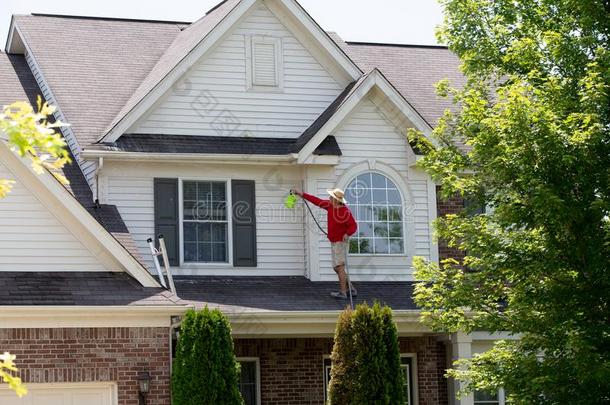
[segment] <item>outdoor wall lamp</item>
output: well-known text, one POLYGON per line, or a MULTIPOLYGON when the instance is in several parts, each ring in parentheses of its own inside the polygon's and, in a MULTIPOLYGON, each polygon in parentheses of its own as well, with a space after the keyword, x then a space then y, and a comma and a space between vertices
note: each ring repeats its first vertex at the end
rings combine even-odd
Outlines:
POLYGON ((144 371, 139 373, 137 381, 138 381, 139 394, 140 404, 145 405, 146 403, 146 396, 149 392, 150 388, 150 375, 148 371, 144 371))

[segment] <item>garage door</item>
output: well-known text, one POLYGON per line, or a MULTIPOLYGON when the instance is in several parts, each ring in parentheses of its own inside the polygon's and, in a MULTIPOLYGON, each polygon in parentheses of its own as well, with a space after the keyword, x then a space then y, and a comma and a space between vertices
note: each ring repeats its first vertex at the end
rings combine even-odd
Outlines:
POLYGON ((4 387, 0 389, 0 405, 116 405, 115 385, 108 384, 27 384, 28 394, 21 398, 17 398, 14 393, 4 387))

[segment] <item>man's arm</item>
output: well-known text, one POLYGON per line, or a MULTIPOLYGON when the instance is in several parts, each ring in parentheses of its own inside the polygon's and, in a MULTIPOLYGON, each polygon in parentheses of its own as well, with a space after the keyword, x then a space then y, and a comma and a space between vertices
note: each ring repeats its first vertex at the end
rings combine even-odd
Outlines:
POLYGON ((347 210, 349 214, 347 227, 346 234, 350 236, 356 233, 357 229, 357 223, 354 218, 351 212, 352 211, 347 210))
POLYGON ((323 209, 328 210, 330 206, 330 201, 326 200, 323 200, 315 196, 301 191, 296 189, 293 189, 292 191, 306 200, 323 209))

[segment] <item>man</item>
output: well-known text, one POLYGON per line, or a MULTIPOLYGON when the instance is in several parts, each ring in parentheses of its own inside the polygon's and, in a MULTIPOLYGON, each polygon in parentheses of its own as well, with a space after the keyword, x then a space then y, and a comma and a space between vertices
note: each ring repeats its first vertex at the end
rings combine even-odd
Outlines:
MULTIPOLYGON (((330 200, 323 200, 315 196, 296 190, 291 190, 306 200, 327 211, 327 237, 331 243, 332 257, 332 262, 334 270, 338 276, 339 281, 340 291, 332 292, 331 296, 335 298, 347 299, 348 285, 345 269, 345 262, 348 249, 347 242, 350 236, 356 232, 357 226, 351 212, 347 206, 343 190, 337 188, 327 191, 330 196, 330 200)), ((356 296, 357 292, 351 284, 352 296, 356 296)))

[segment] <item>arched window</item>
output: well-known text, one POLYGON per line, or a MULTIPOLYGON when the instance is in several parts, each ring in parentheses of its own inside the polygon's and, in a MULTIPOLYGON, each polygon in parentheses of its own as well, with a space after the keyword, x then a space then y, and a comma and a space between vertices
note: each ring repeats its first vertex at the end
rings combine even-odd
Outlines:
POLYGON ((400 192, 394 183, 385 176, 374 172, 367 172, 357 176, 348 186, 346 192, 346 198, 358 223, 358 232, 350 240, 350 254, 404 254, 403 217, 403 203, 400 192))

